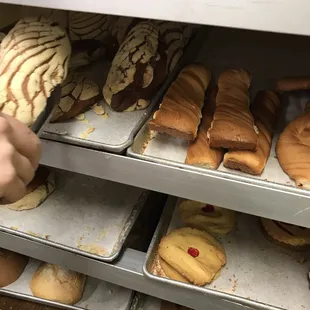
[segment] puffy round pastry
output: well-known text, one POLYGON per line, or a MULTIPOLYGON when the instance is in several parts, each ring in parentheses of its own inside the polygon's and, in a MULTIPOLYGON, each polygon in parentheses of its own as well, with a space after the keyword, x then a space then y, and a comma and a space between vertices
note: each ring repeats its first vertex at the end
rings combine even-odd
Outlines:
POLYGON ((268 235, 270 237, 281 245, 285 245, 292 246, 298 248, 302 248, 310 246, 310 229, 298 226, 277 221, 263 218, 261 218, 261 222, 263 227, 265 231, 268 235))
POLYGON ((236 219, 235 211, 229 210, 212 205, 196 201, 190 200, 183 200, 179 205, 180 214, 182 221, 185 225, 212 233, 221 234, 225 234, 229 232, 234 228, 236 219))
POLYGON ((35 176, 33 180, 29 183, 26 189, 26 195, 21 199, 14 203, 10 204, 4 205, 10 209, 16 211, 20 211, 33 209, 37 207, 55 190, 55 186, 53 180, 49 176, 49 170, 41 166, 37 171, 35 176))
POLYGON ((203 286, 213 281, 219 274, 221 269, 226 263, 226 256, 222 245, 212 236, 206 232, 191 228, 187 227, 178 229, 171 232, 161 240, 158 251, 159 256, 165 262, 161 265, 161 260, 158 260, 161 268, 164 275, 174 280, 192 283, 199 286, 203 286))
POLYGON ((58 302, 72 305, 76 303, 81 299, 83 292, 86 277, 83 275, 73 271, 64 268, 60 266, 46 263, 42 263, 34 274, 30 284, 30 288, 34 296, 58 302))
POLYGON ((276 148, 277 157, 282 168, 289 176, 291 178, 295 180, 296 186, 306 189, 310 189, 310 113, 308 111, 291 122, 284 130, 281 134, 277 143, 276 148))
POLYGON ((8 250, 2 249, 0 249, 0 287, 4 287, 14 282, 20 277, 24 270, 28 262, 28 258, 24 256, 8 250))

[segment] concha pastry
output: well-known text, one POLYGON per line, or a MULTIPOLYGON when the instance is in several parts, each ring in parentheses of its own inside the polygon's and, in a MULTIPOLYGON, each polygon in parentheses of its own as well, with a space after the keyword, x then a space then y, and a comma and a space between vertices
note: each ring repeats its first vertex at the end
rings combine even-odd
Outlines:
POLYGON ((310 244, 310 229, 303 227, 285 223, 269 219, 261 218, 261 222, 264 229, 268 236, 278 243, 278 244, 297 248, 298 249, 308 248, 310 244))
POLYGON ((174 280, 193 283, 194 285, 203 286, 211 282, 217 277, 218 277, 221 269, 226 263, 226 257, 225 252, 221 244, 212 236, 206 232, 191 228, 187 227, 174 230, 161 239, 159 246, 158 253, 160 260, 158 258, 157 265, 155 261, 153 272, 156 274, 169 277, 174 280))
POLYGON ((51 175, 50 174, 48 169, 44 167, 39 167, 33 180, 27 185, 26 190, 26 194, 23 198, 12 204, 2 205, 7 207, 12 210, 16 211, 20 211, 33 209, 38 207, 55 189, 55 185, 51 175))
POLYGON ((296 186, 306 189, 310 189, 310 108, 310 103, 308 103, 305 112, 290 123, 281 134, 276 146, 276 151, 277 157, 282 168, 294 181, 295 179, 296 186))
POLYGON ((179 205, 179 209, 181 218, 184 225, 188 226, 202 230, 212 233, 221 234, 225 234, 231 231, 235 226, 236 218, 235 211, 226 209, 219 207, 213 205, 191 200, 183 200, 179 205))
POLYGON ((164 80, 165 76, 165 70, 166 62, 165 55, 161 50, 161 46, 159 40, 159 31, 157 27, 150 22, 141 22, 131 29, 121 45, 113 60, 105 85, 103 89, 103 94, 106 101, 114 110, 119 112, 126 111, 132 111, 146 108, 150 104, 150 99, 164 80))
POLYGON ((47 101, 55 87, 63 82, 67 75, 67 68, 71 51, 70 43, 65 31, 64 31, 55 23, 43 18, 27 18, 19 21, 3 40, 1 44, 0 53, 0 111, 16 118, 29 126, 31 126, 44 109, 47 101))
POLYGON ((61 99, 51 119, 51 122, 63 121, 68 120, 78 115, 86 110, 91 106, 95 104, 102 96, 100 91, 98 85, 81 74, 77 73, 70 73, 62 85, 61 99))

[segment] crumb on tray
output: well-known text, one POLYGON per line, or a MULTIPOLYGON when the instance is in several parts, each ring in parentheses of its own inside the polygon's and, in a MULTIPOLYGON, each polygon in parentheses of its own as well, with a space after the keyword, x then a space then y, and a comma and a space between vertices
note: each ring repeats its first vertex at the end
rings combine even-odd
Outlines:
POLYGON ((105 113, 105 112, 104 108, 100 105, 99 106, 97 102, 96 104, 92 106, 92 108, 97 115, 104 115, 105 113))
POLYGON ((85 114, 83 113, 80 114, 74 117, 75 119, 81 121, 85 119, 85 114))
POLYGON ((90 127, 88 128, 83 132, 82 133, 80 136, 80 138, 85 139, 87 139, 88 135, 95 131, 95 127, 90 127))
POLYGON ((94 244, 85 244, 83 245, 81 244, 77 246, 79 249, 84 251, 87 252, 98 255, 103 256, 107 255, 107 251, 102 247, 98 245, 94 244))

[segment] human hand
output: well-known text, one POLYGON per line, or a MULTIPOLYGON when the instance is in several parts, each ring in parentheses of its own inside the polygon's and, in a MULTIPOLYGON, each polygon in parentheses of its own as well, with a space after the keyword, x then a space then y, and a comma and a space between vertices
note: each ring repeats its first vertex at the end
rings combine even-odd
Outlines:
POLYGON ((12 203, 24 197, 27 185, 33 178, 36 170, 38 166, 41 154, 41 144, 39 138, 25 125, 12 117, 2 113, 0 113, 0 203, 12 203))

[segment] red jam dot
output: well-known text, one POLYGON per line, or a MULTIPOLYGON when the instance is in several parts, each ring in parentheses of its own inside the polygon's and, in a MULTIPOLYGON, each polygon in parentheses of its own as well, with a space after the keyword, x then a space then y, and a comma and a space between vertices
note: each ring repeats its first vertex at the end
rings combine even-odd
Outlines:
POLYGON ((215 210, 214 206, 209 204, 207 204, 202 208, 201 209, 202 211, 208 213, 214 212, 215 210))
POLYGON ((190 247, 189 247, 187 252, 189 252, 187 253, 193 257, 197 257, 199 256, 199 252, 198 249, 190 247))

